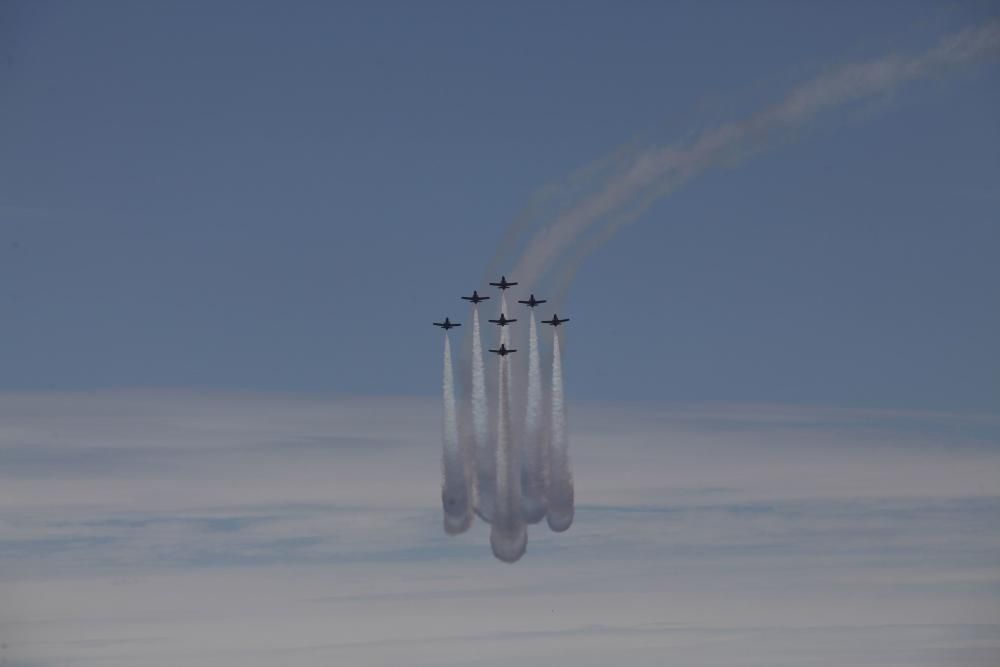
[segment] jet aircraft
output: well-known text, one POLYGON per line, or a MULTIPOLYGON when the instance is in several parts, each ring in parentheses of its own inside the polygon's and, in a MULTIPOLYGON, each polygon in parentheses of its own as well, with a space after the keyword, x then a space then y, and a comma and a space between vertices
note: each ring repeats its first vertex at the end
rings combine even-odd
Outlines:
POLYGON ((517 282, 508 282, 504 276, 502 276, 501 281, 488 283, 492 286, 498 287, 499 289, 504 290, 509 289, 509 288, 518 284, 517 282))
POLYGON ((560 319, 555 313, 551 320, 542 320, 543 323, 548 324, 552 326, 558 326, 564 323, 569 321, 569 318, 564 318, 560 319))
POLYGON ((435 326, 440 327, 447 331, 451 328, 458 327, 462 325, 459 323, 452 323, 448 317, 446 317, 443 322, 433 322, 432 324, 435 326))
POLYGON ((491 319, 487 321, 497 324, 502 327, 506 325, 518 321, 515 319, 510 319, 506 318, 502 312, 499 319, 491 319))
POLYGON ((528 300, 519 300, 518 303, 527 305, 532 308, 540 304, 546 303, 546 300, 539 300, 535 299, 534 295, 532 293, 528 300))
POLYGON ((475 304, 477 304, 482 301, 488 300, 491 297, 487 296, 480 296, 475 289, 472 296, 462 296, 461 299, 465 300, 470 301, 475 304))
POLYGON ((517 351, 516 349, 510 349, 506 348, 505 344, 502 343, 499 349, 490 349, 489 351, 496 354, 500 355, 502 357, 506 356, 517 351))

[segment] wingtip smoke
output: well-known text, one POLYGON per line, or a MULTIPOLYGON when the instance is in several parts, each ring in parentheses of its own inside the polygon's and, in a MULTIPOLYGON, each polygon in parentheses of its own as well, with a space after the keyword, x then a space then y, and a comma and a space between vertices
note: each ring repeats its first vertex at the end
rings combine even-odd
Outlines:
POLYGON ((557 329, 553 336, 553 358, 552 365, 550 430, 548 507, 547 522, 552 531, 563 532, 571 526, 574 515, 574 485, 569 456, 569 442, 566 424, 566 412, 563 381, 560 336, 557 329))
POLYGON ((521 463, 518 441, 511 428, 510 399, 510 384, 511 362, 504 356, 499 356, 498 365, 499 386, 498 391, 496 467, 496 503, 494 520, 491 526, 490 542, 494 555, 503 562, 515 562, 526 552, 527 536, 522 514, 521 463))
MULTIPOLYGON (((560 533, 570 528, 573 518, 573 488, 568 456, 561 353, 558 331, 553 328, 551 396, 547 396, 542 376, 538 323, 533 310, 528 313, 527 368, 526 386, 514 382, 516 366, 512 357, 499 353, 496 367, 497 387, 495 412, 488 410, 479 310, 475 306, 472 315, 471 377, 466 416, 471 415, 471 431, 468 423, 456 424, 457 413, 453 387, 450 341, 445 340, 443 485, 444 529, 449 534, 458 534, 468 529, 477 514, 490 525, 490 545, 495 558, 513 564, 527 552, 527 526, 548 517, 548 526, 560 533), (525 394, 521 405, 513 400, 514 389, 525 394), (460 434, 466 439, 461 448, 460 434), (550 469, 554 477, 549 485, 550 469)), ((510 327, 500 326, 497 344, 511 344, 510 327)), ((507 296, 502 294, 499 300, 500 312, 507 314, 507 296)))
POLYGON ((494 514, 496 475, 495 461, 491 446, 489 431, 489 413, 486 394, 485 368, 481 338, 479 311, 478 306, 473 306, 473 326, 471 408, 472 406, 474 463, 477 495, 474 512, 484 521, 491 522, 494 514))
POLYGON ((444 513, 444 529, 449 534, 458 534, 468 529, 472 522, 472 495, 468 473, 469 465, 459 439, 456 398, 454 388, 454 379, 450 338, 445 331, 444 343, 443 402, 442 502, 444 513))
MULTIPOLYGON (((540 287, 546 279, 556 302, 562 299, 582 261, 655 201, 706 170, 736 161, 799 129, 823 112, 857 100, 891 91, 900 85, 1000 53, 1000 20, 992 20, 946 37, 931 49, 917 55, 890 54, 880 59, 850 64, 823 74, 791 90, 783 99, 741 120, 706 129, 688 144, 631 149, 613 159, 600 161, 597 170, 584 174, 583 187, 568 188, 569 198, 551 205, 535 200, 529 215, 514 224, 490 266, 511 265, 522 286, 540 287), (513 249, 540 210, 542 223, 513 264, 501 255, 513 249)), ((445 465, 445 530, 460 533, 472 516, 461 508, 473 505, 476 513, 491 524, 491 543, 495 557, 508 563, 520 559, 527 547, 525 521, 536 522, 544 515, 552 531, 566 531, 574 521, 574 484, 569 455, 559 334, 555 330, 548 421, 539 431, 538 423, 544 401, 538 377, 537 336, 533 315, 528 346, 528 375, 523 430, 510 431, 509 376, 501 356, 501 387, 497 418, 497 441, 491 441, 478 310, 473 309, 471 402, 474 466, 445 465), (452 482, 464 468, 468 483, 452 482)), ((509 348, 510 333, 502 326, 499 337, 509 348)), ((501 312, 508 316, 506 294, 500 294, 501 312)), ((451 437, 446 435, 445 452, 451 451, 451 437)))
POLYGON ((493 529, 490 535, 491 551, 497 559, 507 563, 513 563, 517 561, 526 553, 527 545, 527 532, 522 525, 519 530, 508 531, 493 529))
POLYGON ((525 413, 521 474, 522 486, 522 511, 527 524, 538 524, 546 515, 547 508, 545 484, 547 466, 545 462, 545 439, 542 426, 542 405, 543 399, 537 326, 534 310, 530 314, 529 333, 528 380, 525 413))

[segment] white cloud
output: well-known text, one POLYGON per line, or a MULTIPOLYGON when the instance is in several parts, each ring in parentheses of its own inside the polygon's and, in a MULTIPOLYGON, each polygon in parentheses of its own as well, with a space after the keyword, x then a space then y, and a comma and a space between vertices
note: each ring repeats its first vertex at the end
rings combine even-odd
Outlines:
POLYGON ((995 417, 754 406, 571 405, 578 511, 574 528, 558 536, 532 526, 526 558, 511 567, 493 560, 482 525, 453 539, 442 534, 439 504, 440 405, 424 399, 327 399, 121 391, 107 394, 0 396, 0 629, 9 663, 32 665, 296 665, 597 664, 772 665, 993 665, 1000 654, 997 513, 1000 509, 1000 424, 995 417))

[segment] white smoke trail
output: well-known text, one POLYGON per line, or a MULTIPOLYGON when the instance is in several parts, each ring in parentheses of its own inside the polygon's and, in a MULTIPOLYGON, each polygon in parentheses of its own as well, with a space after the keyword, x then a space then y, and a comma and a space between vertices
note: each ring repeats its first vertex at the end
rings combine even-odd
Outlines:
POLYGON ((502 561, 510 563, 517 561, 526 551, 527 534, 521 513, 520 462, 517 439, 512 436, 510 414, 510 367, 508 359, 504 356, 499 356, 499 392, 496 461, 497 470, 495 515, 491 527, 490 542, 495 557, 502 561))
POLYGON ((482 275, 481 283, 486 283, 506 269, 504 257, 508 259, 517 249, 523 238, 532 228, 553 217, 558 213, 559 203, 593 190, 596 184, 604 182, 613 174, 621 170, 623 164, 627 163, 640 148, 638 145, 626 144, 607 155, 601 157, 578 169, 567 177, 546 185, 533 194, 525 208, 507 228, 493 258, 482 275))
POLYGON ((537 327, 535 314, 533 308, 530 312, 527 397, 526 398, 521 471, 522 495, 522 508, 525 521, 532 524, 537 523, 544 517, 546 509, 545 499, 546 461, 542 423, 542 388, 537 327))
MULTIPOLYGON (((742 120, 707 129, 692 141, 674 146, 631 147, 598 162, 561 187, 547 188, 511 228, 490 267, 511 266, 507 254, 537 221, 541 227, 530 239, 511 273, 525 289, 541 287, 542 277, 555 279, 552 304, 558 306, 583 260, 654 202, 710 168, 726 166, 793 133, 820 114, 856 100, 892 91, 897 86, 1000 53, 1000 20, 995 19, 945 38, 929 51, 911 56, 895 55, 842 67, 795 88, 782 101, 742 120)), ((489 415, 478 310, 474 310, 471 401, 472 431, 475 468, 471 492, 477 512, 485 519, 498 518, 490 535, 496 556, 504 560, 517 560, 527 544, 521 507, 517 446, 525 440, 511 430, 510 361, 500 357, 500 394, 496 444, 489 438, 489 415)), ((565 530, 573 523, 573 480, 569 459, 559 331, 554 330, 552 381, 548 436, 542 438, 543 461, 541 477, 546 494, 549 527, 557 531, 565 530)), ((540 403, 535 397, 531 353, 538 348, 529 341, 528 383, 525 407, 525 434, 531 430, 531 410, 540 403)), ((533 493, 528 475, 534 467, 528 464, 523 472, 529 499, 533 493)), ((511 333, 501 326, 500 342, 510 347, 511 333)), ((462 363, 468 363, 469 335, 465 336, 462 363)), ((467 421, 463 418, 461 438, 467 443, 467 421)), ((501 294, 501 312, 507 314, 506 293, 501 294)))
POLYGON ((705 131, 689 145, 657 147, 638 152, 600 187, 579 199, 536 233, 527 245, 513 273, 525 285, 537 285, 550 266, 559 265, 564 276, 560 282, 567 283, 584 257, 612 237, 619 228, 638 217, 653 201, 671 192, 686 181, 712 167, 729 164, 776 139, 786 136, 821 113, 856 100, 890 91, 902 84, 941 72, 951 67, 1000 54, 1000 20, 993 19, 983 24, 948 36, 927 52, 909 56, 891 55, 867 62, 850 64, 816 78, 791 91, 783 100, 741 121, 725 124, 705 131), (567 266, 566 253, 586 234, 602 222, 604 227, 567 266))
MULTIPOLYGON (((504 345, 510 346, 510 336, 507 326, 500 326, 500 343, 504 345)), ((509 318, 509 313, 506 296, 506 291, 501 292, 500 307, 500 314, 509 318)))
POLYGON ((554 327, 551 399, 551 441, 549 449, 548 507, 547 520, 549 526, 553 531, 560 532, 567 530, 572 523, 574 514, 574 485, 568 450, 568 440, 561 357, 560 339, 558 329, 554 327))
POLYGON ((476 498, 476 511, 483 520, 490 522, 494 515, 496 477, 495 460, 489 434, 489 415, 487 402, 485 373, 478 307, 473 308, 472 344, 472 382, 471 401, 473 428, 473 443, 476 478, 475 494, 476 498))
POLYGON ((458 534, 468 529, 472 521, 472 497, 470 481, 467 475, 469 467, 459 441, 456 401, 450 339, 446 331, 444 338, 443 407, 442 500, 444 514, 444 529, 449 534, 458 534))

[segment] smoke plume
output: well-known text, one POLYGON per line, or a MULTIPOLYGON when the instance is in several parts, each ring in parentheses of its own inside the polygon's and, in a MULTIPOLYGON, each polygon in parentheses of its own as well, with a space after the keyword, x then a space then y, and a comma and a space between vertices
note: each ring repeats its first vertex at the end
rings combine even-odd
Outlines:
POLYGON ((526 551, 527 535, 521 512, 520 458, 516 438, 512 438, 510 412, 510 362, 503 356, 499 356, 499 388, 496 463, 497 470, 495 515, 491 527, 490 542, 495 557, 506 562, 516 562, 526 551))
MULTIPOLYGON (((510 314, 508 307, 506 296, 506 291, 501 292, 500 305, 500 315, 503 315, 509 318, 510 314)), ((510 333, 507 326, 500 326, 500 343, 504 345, 510 346, 510 333)))
POLYGON ((446 331, 444 337, 443 410, 443 448, 442 461, 443 471, 442 500, 444 512, 444 529, 449 534, 458 534, 468 529, 472 521, 472 497, 470 481, 467 475, 469 467, 464 450, 460 447, 450 339, 446 331))
POLYGON ((489 430, 489 415, 487 402, 485 373, 478 307, 473 307, 472 377, 471 398, 473 429, 473 445, 476 475, 476 511, 483 520, 492 521, 494 509, 496 477, 495 460, 492 451, 489 430))
POLYGON ((574 514, 574 486, 568 451, 569 445, 566 424, 566 411, 564 395, 560 339, 558 329, 554 327, 553 342, 553 356, 551 394, 551 441, 549 449, 549 473, 547 522, 552 531, 561 532, 567 530, 572 523, 574 514))
POLYGON ((653 147, 632 153, 627 160, 618 161, 612 173, 589 191, 570 200, 539 229, 526 245, 512 273, 524 285, 538 287, 551 267, 557 267, 551 275, 557 282, 556 292, 564 292, 583 259, 610 239, 620 228, 640 215, 656 200, 672 192, 688 180, 713 167, 729 165, 789 135, 822 113, 858 100, 889 92, 904 84, 944 72, 950 68, 997 55, 1000 51, 1000 20, 991 21, 947 36, 927 52, 906 56, 894 54, 870 61, 850 64, 821 75, 791 90, 781 101, 742 120, 707 129, 687 145, 653 147))
POLYGON ((525 521, 532 524, 540 522, 546 513, 545 494, 546 462, 542 423, 542 401, 543 401, 537 326, 533 308, 530 312, 528 362, 528 378, 523 439, 521 477, 522 481, 522 507, 525 521))
MULTIPOLYGON (((833 69, 792 89, 780 100, 743 119, 708 127, 689 141, 667 146, 627 146, 539 193, 508 230, 490 265, 489 277, 504 269, 522 290, 546 294, 549 304, 558 311, 582 262, 656 201, 709 169, 731 165, 807 127, 818 115, 984 58, 1000 54, 1000 20, 993 20, 948 36, 924 53, 906 55, 894 54, 833 69)), ((468 363, 471 333, 471 364, 462 368, 463 408, 461 431, 457 428, 449 343, 445 349, 443 490, 446 530, 451 533, 465 531, 472 519, 469 506, 491 525, 491 544, 496 558, 513 563, 525 553, 527 538, 526 522, 535 523, 545 516, 552 531, 566 531, 574 520, 574 483, 570 462, 560 334, 553 326, 552 369, 549 396, 545 395, 535 315, 530 313, 526 364, 503 356, 498 357, 498 386, 495 420, 491 422, 478 309, 473 308, 473 329, 466 335, 462 361, 468 363), (525 417, 512 424, 511 413, 525 417), (459 449, 459 435, 468 446, 459 449)), ((520 348, 525 332, 500 326, 499 345, 520 348)), ((506 291, 499 292, 499 312, 511 318, 506 291)))

